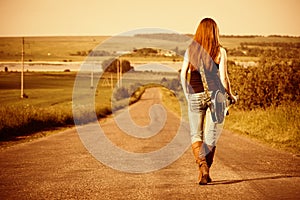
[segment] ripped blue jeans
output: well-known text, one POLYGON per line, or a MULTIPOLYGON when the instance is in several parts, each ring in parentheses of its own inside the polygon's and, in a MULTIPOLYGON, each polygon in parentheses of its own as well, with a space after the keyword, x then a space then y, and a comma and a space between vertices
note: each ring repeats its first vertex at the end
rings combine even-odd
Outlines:
POLYGON ((190 127, 191 141, 193 143, 199 141, 201 141, 212 147, 216 146, 217 141, 222 131, 223 125, 223 123, 221 124, 214 123, 212 120, 211 113, 209 108, 207 108, 203 110, 199 110, 196 112, 191 111, 190 105, 190 101, 188 101, 188 114, 190 127))

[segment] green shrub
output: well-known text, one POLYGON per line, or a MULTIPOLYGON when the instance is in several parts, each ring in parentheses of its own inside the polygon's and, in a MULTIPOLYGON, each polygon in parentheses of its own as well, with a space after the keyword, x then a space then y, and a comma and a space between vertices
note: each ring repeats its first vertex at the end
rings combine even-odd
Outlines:
POLYGON ((254 67, 250 67, 246 68, 238 66, 232 65, 229 66, 229 75, 232 85, 232 89, 238 91, 239 97, 239 101, 237 107, 242 109, 251 110, 257 108, 262 108, 264 109, 271 106, 277 106, 286 103, 300 101, 300 81, 299 77, 300 77, 299 63, 292 63, 290 66, 286 63, 273 63, 273 64, 261 62, 260 66, 254 67))

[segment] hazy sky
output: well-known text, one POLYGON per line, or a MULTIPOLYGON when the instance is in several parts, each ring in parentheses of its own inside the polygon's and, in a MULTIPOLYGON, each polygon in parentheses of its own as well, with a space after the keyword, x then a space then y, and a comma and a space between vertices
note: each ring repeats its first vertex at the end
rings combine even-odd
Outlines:
POLYGON ((16 36, 83 35, 115 35, 138 28, 151 27, 166 29, 170 29, 180 33, 194 33, 197 26, 201 19, 205 17, 211 17, 215 19, 219 26, 221 34, 232 35, 247 35, 251 34, 260 35, 267 35, 274 34, 300 36, 300 1, 296 0, 211 0, 204 1, 200 0, 106 0, 0 0, 0 36, 16 36))

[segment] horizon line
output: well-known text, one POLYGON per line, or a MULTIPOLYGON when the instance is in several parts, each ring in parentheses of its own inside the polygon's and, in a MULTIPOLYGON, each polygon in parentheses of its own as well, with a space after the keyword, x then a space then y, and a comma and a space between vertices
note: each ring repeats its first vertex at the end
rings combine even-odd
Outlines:
MULTIPOLYGON (((146 35, 165 34, 175 34, 177 33, 172 33, 160 32, 162 33, 156 32, 158 33, 140 33, 133 35, 121 35, 123 34, 117 35, 93 35, 85 34, 77 35, 73 34, 69 35, 0 35, 0 38, 11 38, 30 37, 114 37, 118 36, 127 37, 133 37, 137 35, 146 35)), ((219 36, 222 37, 280 37, 299 38, 300 36, 300 35, 275 34, 264 35, 254 34, 223 34, 219 36)), ((178 34, 183 35, 194 35, 190 33, 181 33, 183 34, 178 33, 178 34)))

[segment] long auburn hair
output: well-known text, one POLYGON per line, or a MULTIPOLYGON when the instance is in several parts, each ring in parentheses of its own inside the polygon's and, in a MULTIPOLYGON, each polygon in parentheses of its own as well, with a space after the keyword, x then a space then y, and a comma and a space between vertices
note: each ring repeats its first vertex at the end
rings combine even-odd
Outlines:
POLYGON ((219 32, 218 27, 216 23, 213 19, 209 18, 204 18, 200 23, 195 34, 192 42, 189 47, 189 58, 191 67, 194 68, 199 69, 200 61, 202 59, 205 69, 211 71, 213 66, 213 62, 212 61, 216 62, 220 51, 219 32))

